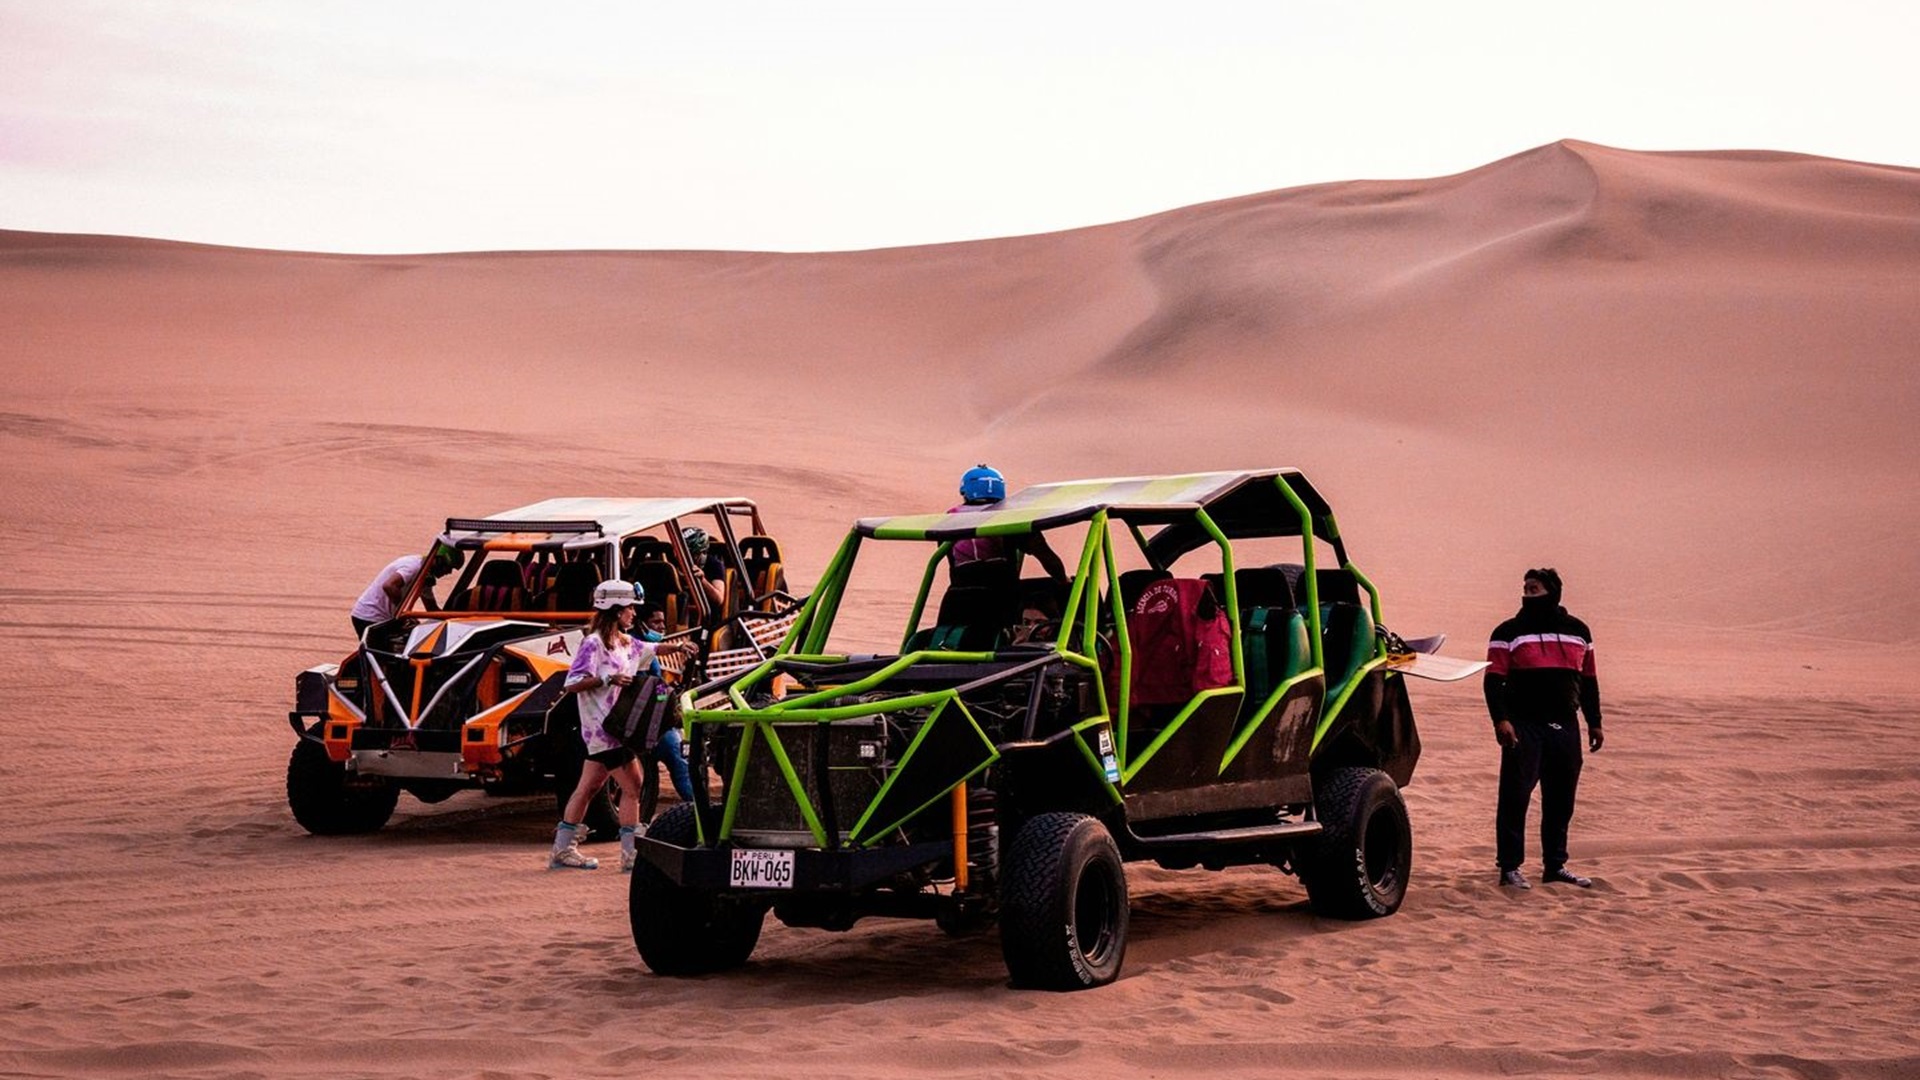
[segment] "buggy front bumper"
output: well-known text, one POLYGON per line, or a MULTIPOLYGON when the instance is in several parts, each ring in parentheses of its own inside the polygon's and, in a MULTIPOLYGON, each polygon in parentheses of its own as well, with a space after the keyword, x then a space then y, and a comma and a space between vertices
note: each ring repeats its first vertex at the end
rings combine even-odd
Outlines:
POLYGON ((643 836, 637 840, 637 855, 676 884, 703 892, 729 891, 776 896, 798 893, 854 893, 910 870, 951 858, 953 844, 943 841, 838 850, 792 849, 793 871, 791 887, 753 888, 735 886, 732 879, 733 846, 684 848, 643 836))

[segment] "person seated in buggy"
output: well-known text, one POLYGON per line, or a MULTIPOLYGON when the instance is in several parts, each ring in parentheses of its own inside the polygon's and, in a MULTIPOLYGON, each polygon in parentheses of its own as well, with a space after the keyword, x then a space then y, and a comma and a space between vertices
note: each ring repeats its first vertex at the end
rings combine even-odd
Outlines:
MULTIPOLYGON (((1007 624, 1056 619, 1072 582, 1063 563, 1041 533, 1015 537, 977 537, 955 541, 948 557, 949 589, 980 590, 979 596, 988 598, 979 605, 1005 611, 1007 624), (1047 572, 1052 595, 1034 595, 1021 578, 1022 563, 1030 553, 1047 572)), ((958 488, 963 502, 948 509, 948 514, 988 511, 1006 497, 1006 481, 998 471, 983 463, 965 472, 958 488)))
POLYGON ((736 614, 735 582, 727 558, 712 544, 709 534, 701 528, 689 526, 681 529, 681 537, 692 565, 694 585, 703 591, 708 602, 706 626, 710 630, 717 630, 736 614))

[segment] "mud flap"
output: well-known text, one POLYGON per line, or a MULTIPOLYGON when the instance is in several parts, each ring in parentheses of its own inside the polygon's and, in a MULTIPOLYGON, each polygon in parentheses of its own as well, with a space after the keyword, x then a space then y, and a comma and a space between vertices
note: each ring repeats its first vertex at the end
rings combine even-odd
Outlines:
POLYGON ((1382 770, 1388 774, 1397 786, 1404 787, 1409 784, 1420 755, 1421 747, 1411 708, 1405 679, 1391 674, 1376 676, 1384 679, 1384 691, 1376 728, 1376 746, 1382 770))
POLYGON ((1422 750, 1403 676, 1378 668, 1365 674, 1317 754, 1314 767, 1316 775, 1341 766, 1377 768, 1386 773, 1401 787, 1409 783, 1422 750))

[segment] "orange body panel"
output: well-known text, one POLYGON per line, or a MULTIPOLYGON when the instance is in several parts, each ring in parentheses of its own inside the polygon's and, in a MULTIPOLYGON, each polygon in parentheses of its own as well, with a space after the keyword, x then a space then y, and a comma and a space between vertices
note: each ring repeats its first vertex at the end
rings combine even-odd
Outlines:
POLYGON ((523 701, 534 692, 530 689, 504 701, 467 721, 463 728, 460 742, 463 768, 471 775, 490 772, 504 761, 499 742, 499 729, 502 722, 523 701))
POLYGON ((342 764, 348 759, 353 733, 363 721, 337 692, 329 687, 328 696, 328 713, 322 726, 322 739, 330 760, 342 764))
POLYGON ((488 663, 478 679, 475 689, 476 704, 483 712, 491 708, 499 702, 502 685, 502 673, 503 663, 497 656, 488 663))

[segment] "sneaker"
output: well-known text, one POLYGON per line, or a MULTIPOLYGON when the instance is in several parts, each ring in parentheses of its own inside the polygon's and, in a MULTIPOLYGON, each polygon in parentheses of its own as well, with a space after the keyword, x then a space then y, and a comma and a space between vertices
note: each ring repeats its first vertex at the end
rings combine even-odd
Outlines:
POLYGON ((1531 885, 1519 869, 1501 871, 1500 880, 1500 886, 1524 890, 1531 889, 1531 885))
POLYGON ((1545 870, 1543 874, 1543 881, 1569 884, 1582 888, 1589 888, 1592 884, 1591 879, 1574 873, 1562 867, 1545 870))
POLYGON ((637 851, 621 851, 618 870, 622 874, 631 874, 637 862, 637 851))
POLYGON ((593 870, 598 868, 598 860, 584 855, 579 850, 577 845, 571 845, 552 855, 549 864, 549 869, 572 869, 593 870))

